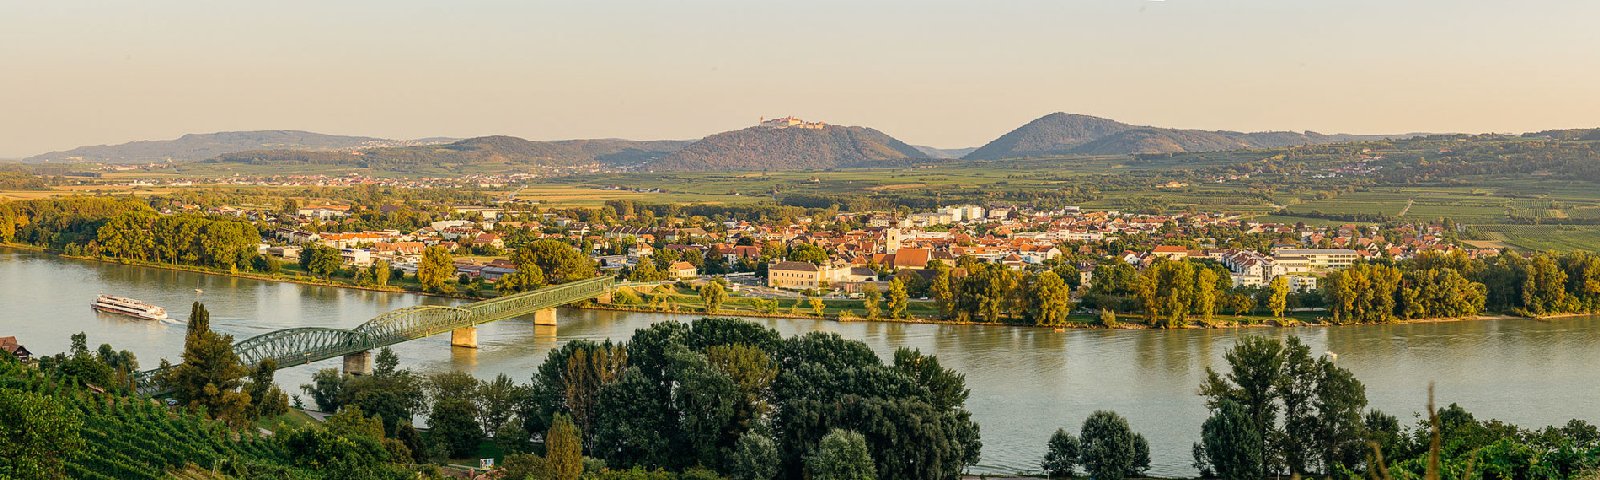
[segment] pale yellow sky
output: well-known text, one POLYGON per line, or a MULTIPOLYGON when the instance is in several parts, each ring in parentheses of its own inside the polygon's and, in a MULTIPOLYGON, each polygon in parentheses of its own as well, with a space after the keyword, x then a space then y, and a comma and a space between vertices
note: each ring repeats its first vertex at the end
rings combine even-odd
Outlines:
POLYGON ((687 139, 753 124, 758 117, 787 115, 880 129, 910 143, 946 147, 977 146, 1037 116, 1056 111, 1091 114, 1133 123, 1187 128, 1378 133, 1425 131, 1508 132, 1600 126, 1600 2, 1589 0, 1238 0, 708 1, 670 0, 509 1, 35 2, 0 0, 0 157, 17 157, 82 145, 173 138, 185 133, 256 129, 294 129, 396 138, 506 134, 532 139, 596 138, 687 139))

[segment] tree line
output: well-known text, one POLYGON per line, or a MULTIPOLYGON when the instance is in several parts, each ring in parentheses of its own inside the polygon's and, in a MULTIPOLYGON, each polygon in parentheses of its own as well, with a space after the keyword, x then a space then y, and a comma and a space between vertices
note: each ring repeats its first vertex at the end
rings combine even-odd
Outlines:
MULTIPOLYGON (((1246 480, 1284 476, 1290 478, 1479 478, 1554 479, 1573 478, 1600 468, 1600 429, 1581 420, 1542 429, 1526 429, 1495 420, 1478 420, 1456 403, 1436 410, 1430 397, 1427 414, 1408 428, 1396 417, 1369 407, 1364 385, 1329 355, 1315 356, 1296 336, 1283 340, 1248 335, 1225 353, 1226 370, 1209 369, 1199 389, 1210 415, 1200 426, 1200 441, 1192 445, 1193 464, 1203 478, 1246 480)), ((1071 477, 1081 465, 1092 478, 1100 480, 1140 475, 1149 464, 1147 443, 1113 412, 1099 410, 1088 417, 1077 436, 1062 428, 1049 438, 1040 465, 1048 477, 1071 477)))

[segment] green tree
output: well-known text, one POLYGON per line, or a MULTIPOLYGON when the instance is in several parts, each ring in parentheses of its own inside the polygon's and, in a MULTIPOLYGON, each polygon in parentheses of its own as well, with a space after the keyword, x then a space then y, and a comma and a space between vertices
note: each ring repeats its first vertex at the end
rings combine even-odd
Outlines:
POLYGON ((875 284, 869 283, 863 287, 863 307, 865 311, 865 317, 869 320, 876 320, 880 318, 882 314, 881 304, 883 297, 881 292, 875 284))
POLYGON ((1141 473, 1137 468, 1142 464, 1148 464, 1148 459, 1139 459, 1137 443, 1141 437, 1130 429, 1126 419, 1110 411, 1096 411, 1085 420, 1079 435, 1081 444, 1079 457, 1087 472, 1093 479, 1121 479, 1128 475, 1141 473))
POLYGON ((190 315, 182 358, 183 362, 172 368, 165 375, 165 383, 178 401, 192 407, 203 408, 214 417, 237 427, 243 426, 249 418, 251 399, 249 394, 240 391, 249 369, 242 365, 232 348, 232 336, 216 334, 209 327, 209 314, 202 303, 195 301, 190 315))
MULTIPOLYGON (((1277 386, 1281 384, 1284 366, 1283 345, 1274 339, 1256 336, 1246 336, 1224 355, 1230 369, 1225 376, 1207 368, 1207 379, 1200 387, 1201 394, 1207 398, 1207 406, 1215 412, 1220 409, 1224 401, 1230 401, 1242 407, 1250 416, 1250 425, 1259 428, 1253 437, 1258 442, 1253 445, 1243 445, 1236 448, 1265 452, 1267 448, 1266 441, 1271 437, 1280 407, 1276 400, 1277 386)), ((1258 471, 1257 476, 1266 476, 1266 471, 1258 471)))
POLYGON ((823 437, 815 452, 806 459, 806 470, 811 480, 873 480, 877 478, 876 469, 864 438, 861 434, 845 430, 835 429, 823 437))
POLYGON ((342 255, 338 249, 318 244, 306 244, 301 252, 299 261, 301 268, 312 275, 327 278, 339 271, 342 266, 342 255))
POLYGON ((446 396, 435 399, 428 416, 431 435, 446 448, 452 458, 470 457, 475 453, 485 436, 478 421, 478 412, 472 400, 455 396, 446 396))
POLYGON ((1287 277, 1281 275, 1274 278, 1270 284, 1270 296, 1268 302, 1268 306, 1274 318, 1283 318, 1287 307, 1287 301, 1289 293, 1289 285, 1287 277))
POLYGON ((650 282, 666 280, 666 273, 657 268, 654 262, 650 258, 646 258, 639 261, 638 265, 633 268, 628 277, 629 281, 642 282, 650 282))
POLYGON ((747 432, 740 436, 732 456, 729 460, 729 477, 735 480, 771 480, 777 477, 779 471, 780 459, 776 444, 769 437, 753 432, 747 432))
POLYGON ((1071 291, 1062 278, 1052 271, 1044 271, 1036 276, 1030 286, 1030 291, 1028 296, 1030 300, 1029 311, 1036 324, 1043 326, 1057 326, 1064 325, 1071 310, 1071 291))
POLYGON ((527 388, 516 385, 506 374, 498 374, 494 380, 481 382, 477 389, 475 397, 480 415, 480 422, 485 432, 498 434, 504 427, 510 423, 524 398, 529 394, 527 388))
POLYGON ((1261 431, 1245 407, 1229 399, 1224 399, 1213 409, 1214 413, 1202 425, 1201 442, 1195 446, 1196 463, 1204 476, 1215 476, 1230 480, 1248 480, 1264 478, 1266 466, 1261 431))
POLYGON ((899 319, 903 319, 908 318, 909 295, 903 282, 897 278, 890 281, 887 299, 887 305, 890 318, 899 319))
POLYGON ((828 262, 828 254, 821 247, 807 243, 797 243, 790 245, 787 257, 790 261, 808 262, 818 265, 822 265, 828 262))
POLYGON ((370 266, 370 274, 373 278, 376 285, 380 287, 387 286, 391 276, 391 266, 388 261, 379 259, 370 266))
POLYGON ((954 315, 957 304, 956 294, 950 268, 940 263, 929 267, 936 272, 933 278, 929 283, 929 293, 935 300, 940 310, 940 315, 947 318, 954 315))
POLYGON ((1056 431, 1049 439, 1045 456, 1041 463, 1041 467, 1049 478, 1064 477, 1071 477, 1079 460, 1080 443, 1078 439, 1064 428, 1056 431))
POLYGON ((1109 308, 1102 308, 1100 311, 1098 320, 1101 325, 1110 328, 1117 328, 1119 325, 1116 312, 1109 308))
POLYGON ((1524 281, 1522 288, 1522 302, 1528 311, 1537 315, 1567 311, 1567 273, 1561 269, 1553 256, 1549 254, 1541 254, 1532 257, 1525 268, 1524 281))
POLYGON ((728 298, 728 293, 720 281, 712 281, 701 287, 699 294, 700 298, 704 304, 706 313, 715 313, 719 311, 722 305, 728 298))
POLYGON ((808 304, 810 305, 813 315, 819 317, 824 316, 826 305, 820 296, 814 295, 810 295, 808 298, 808 304))
POLYGON ((546 461, 553 478, 559 480, 577 480, 583 471, 582 448, 582 443, 578 436, 578 431, 568 416, 557 414, 554 418, 550 429, 545 437, 546 461))
POLYGON ((425 248, 416 276, 424 291, 438 292, 443 291, 445 284, 455 272, 454 261, 449 251, 442 246, 436 245, 425 248))
POLYGON ((1197 272, 1195 284, 1195 297, 1193 303, 1193 311, 1200 315, 1203 321, 1208 325, 1212 322, 1217 308, 1219 292, 1216 286, 1218 275, 1214 270, 1203 268, 1197 272))
POLYGON ((273 381, 273 374, 277 368, 276 361, 270 358, 262 361, 254 368, 244 390, 250 397, 255 407, 252 412, 252 417, 269 418, 285 414, 288 410, 288 401, 287 396, 273 381))
POLYGON ((64 399, 30 392, 7 390, 0 394, 0 477, 23 479, 32 478, 66 478, 65 461, 70 457, 83 451, 86 446, 80 433, 83 429, 83 419, 78 413, 70 409, 64 399))
POLYGON ((1159 260, 1135 281, 1134 290, 1141 306, 1147 313, 1151 324, 1160 328, 1171 328, 1182 327, 1188 314, 1197 302, 1197 292, 1196 270, 1192 262, 1180 260, 1159 260))
POLYGON ((1331 273, 1325 277, 1321 290, 1335 323, 1386 323, 1396 320, 1397 297, 1400 291, 1402 273, 1398 268, 1387 265, 1359 263, 1345 269, 1331 273))

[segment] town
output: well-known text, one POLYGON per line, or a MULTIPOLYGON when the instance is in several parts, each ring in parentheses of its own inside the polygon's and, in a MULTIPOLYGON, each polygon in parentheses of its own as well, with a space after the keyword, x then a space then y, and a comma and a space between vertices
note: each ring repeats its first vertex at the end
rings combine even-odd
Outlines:
POLYGON ((207 213, 241 217, 275 226, 264 231, 259 253, 295 262, 303 245, 314 244, 339 249, 344 267, 366 268, 379 261, 413 275, 426 247, 439 246, 464 258, 456 259, 456 274, 492 284, 516 269, 506 250, 506 238, 513 235, 558 239, 584 248, 600 268, 626 278, 642 264, 664 256, 674 260, 659 265, 673 281, 757 274, 769 288, 844 296, 859 294, 866 283, 887 289, 887 279, 901 272, 927 272, 930 262, 952 265, 963 256, 1015 270, 1070 264, 1080 272, 1072 282, 1085 289, 1092 284, 1096 265, 1115 260, 1143 269, 1159 259, 1215 261, 1229 270, 1233 287, 1261 287, 1283 276, 1295 291, 1316 291, 1318 277, 1366 259, 1404 260, 1423 252, 1462 251, 1472 258, 1496 255, 1498 250, 1461 246, 1442 223, 1323 226, 1273 224, 1217 213, 1152 215, 1067 208, 1048 211, 1013 205, 961 205, 905 215, 888 212, 849 212, 822 218, 803 216, 788 224, 759 223, 748 220, 654 222, 657 226, 643 226, 639 215, 607 216, 585 221, 560 212, 533 213, 522 206, 454 206, 449 218, 412 231, 330 231, 326 228, 352 213, 349 204, 304 205, 291 214, 233 206, 212 207, 207 213), (820 252, 799 262, 785 253, 797 250, 820 252))

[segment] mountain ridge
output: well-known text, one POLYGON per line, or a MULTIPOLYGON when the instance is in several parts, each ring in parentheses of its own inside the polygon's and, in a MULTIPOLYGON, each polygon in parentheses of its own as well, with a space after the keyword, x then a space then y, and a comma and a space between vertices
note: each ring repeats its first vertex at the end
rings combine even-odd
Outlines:
POLYGON ((248 130, 244 131, 224 131, 209 133, 189 133, 170 140, 141 140, 112 145, 81 146, 71 149, 40 154, 24 158, 24 162, 81 161, 112 163, 137 163, 167 161, 199 161, 238 151, 269 149, 282 149, 302 151, 325 151, 404 144, 403 141, 364 136, 334 135, 298 130, 248 130))
POLYGON ((507 135, 490 135, 464 139, 449 143, 430 145, 374 148, 356 152, 315 152, 288 150, 255 150, 226 153, 208 161, 217 162, 262 164, 287 163, 405 167, 424 165, 473 165, 491 163, 532 166, 570 166, 594 163, 613 165, 633 165, 660 158, 691 142, 675 140, 638 141, 619 139, 589 139, 546 141, 533 141, 507 135))
POLYGON ((1133 125, 1094 116, 1056 112, 1035 119, 1003 135, 962 157, 966 160, 990 160, 1018 157, 1081 154, 1102 155, 1195 152, 1265 148, 1395 138, 1403 135, 1360 135, 1281 131, 1241 132, 1218 130, 1179 129, 1133 125))
POLYGON ((738 171, 761 170, 798 170, 885 165, 930 158, 923 151, 870 127, 826 125, 809 128, 774 128, 759 126, 713 134, 690 144, 659 161, 644 166, 651 171, 738 171))

